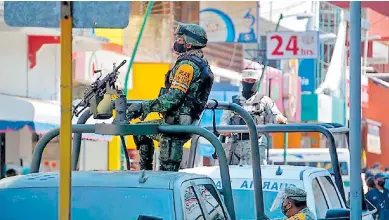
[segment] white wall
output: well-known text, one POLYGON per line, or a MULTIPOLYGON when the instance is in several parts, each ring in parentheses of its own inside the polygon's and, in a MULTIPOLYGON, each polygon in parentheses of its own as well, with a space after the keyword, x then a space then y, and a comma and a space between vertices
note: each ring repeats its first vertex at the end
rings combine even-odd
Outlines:
POLYGON ((24 34, 9 32, 0 32, 1 36, 0 47, 0 68, 1 66, 0 75, 0 93, 2 93, 19 96, 27 96, 27 70, 28 66, 27 59, 27 36, 24 34))
POLYGON ((18 32, 0 32, 1 36, 0 47, 0 64, 1 68, 0 77, 0 93, 18 96, 22 96, 36 99, 51 100, 59 100, 59 83, 60 61, 60 48, 59 44, 46 44, 37 52, 36 61, 36 65, 33 69, 29 69, 28 65, 28 39, 26 35, 18 32))
POLYGON ((79 163, 80 170, 108 170, 108 142, 106 141, 97 141, 83 140, 81 146, 81 150, 80 154, 79 163))
POLYGON ((6 144, 6 163, 20 165, 20 159, 24 159, 23 160, 24 165, 30 164, 32 157, 33 144, 32 141, 32 134, 30 130, 26 127, 24 127, 24 128, 18 131, 11 131, 6 133, 6 138, 5 136, 6 144))
POLYGON ((36 65, 32 69, 28 69, 28 98, 47 100, 60 100, 60 44, 44 44, 41 48, 37 53, 36 58, 36 65))

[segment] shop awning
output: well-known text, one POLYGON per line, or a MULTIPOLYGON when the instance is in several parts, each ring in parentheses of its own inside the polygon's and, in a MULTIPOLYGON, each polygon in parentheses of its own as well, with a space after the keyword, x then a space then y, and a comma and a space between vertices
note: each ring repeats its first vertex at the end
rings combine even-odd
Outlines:
MULTIPOLYGON (((0 112, 0 133, 19 130, 26 126, 32 131, 39 134, 43 134, 54 128, 58 128, 60 125, 60 103, 55 101, 46 101, 27 98, 0 94, 0 101, 1 105, 0 112)), ((111 136, 91 134, 84 134, 82 138, 92 140, 111 140, 111 136)), ((98 122, 99 123, 106 122, 104 123, 109 123, 113 120, 98 121, 91 119, 87 123, 89 124, 98 122)), ((73 123, 77 123, 77 118, 73 117, 73 123)))
MULTIPOLYGON (((220 78, 224 78, 229 79, 232 83, 233 84, 239 84, 242 78, 241 74, 237 72, 230 70, 222 68, 212 65, 210 65, 210 67, 216 78, 218 77, 220 78)), ((218 80, 215 80, 215 82, 218 82, 218 80)))

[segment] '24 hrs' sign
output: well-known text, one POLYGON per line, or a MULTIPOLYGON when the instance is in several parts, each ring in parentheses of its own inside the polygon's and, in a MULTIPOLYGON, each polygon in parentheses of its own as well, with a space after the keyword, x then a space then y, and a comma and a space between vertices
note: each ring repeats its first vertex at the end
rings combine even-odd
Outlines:
POLYGON ((284 31, 280 32, 268 32, 267 37, 267 60, 293 59, 297 58, 300 59, 314 59, 318 58, 319 52, 319 32, 315 31, 297 32, 289 32, 284 31))

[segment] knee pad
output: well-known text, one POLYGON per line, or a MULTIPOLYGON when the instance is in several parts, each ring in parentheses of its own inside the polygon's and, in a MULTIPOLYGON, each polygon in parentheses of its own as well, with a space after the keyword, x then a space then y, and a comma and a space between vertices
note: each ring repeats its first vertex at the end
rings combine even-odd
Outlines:
POLYGON ((167 163, 171 162, 172 163, 176 163, 180 164, 183 154, 183 141, 179 140, 169 139, 171 138, 165 138, 167 139, 163 139, 160 143, 160 158, 161 164, 163 163, 167 163))

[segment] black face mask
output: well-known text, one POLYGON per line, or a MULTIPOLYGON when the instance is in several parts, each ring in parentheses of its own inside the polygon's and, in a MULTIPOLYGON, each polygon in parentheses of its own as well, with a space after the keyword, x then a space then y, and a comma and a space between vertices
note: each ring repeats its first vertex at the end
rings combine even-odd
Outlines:
POLYGON ((255 93, 255 90, 254 85, 257 83, 254 83, 242 82, 243 89, 242 92, 243 98, 244 96, 247 100, 248 99, 255 93))
POLYGON ((377 183, 378 186, 383 187, 385 186, 385 180, 378 180, 377 183))
POLYGON ((175 42, 173 47, 174 51, 178 53, 182 53, 186 52, 186 49, 185 44, 180 44, 176 42, 175 42))
POLYGON ((281 212, 286 216, 286 212, 287 213, 289 209, 288 210, 286 206, 282 206, 281 208, 281 212))

